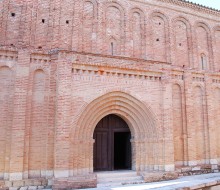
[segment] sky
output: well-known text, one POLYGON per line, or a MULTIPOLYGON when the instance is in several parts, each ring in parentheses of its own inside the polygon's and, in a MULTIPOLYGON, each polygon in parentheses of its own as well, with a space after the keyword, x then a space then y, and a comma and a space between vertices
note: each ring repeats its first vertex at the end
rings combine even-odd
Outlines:
POLYGON ((207 6, 213 8, 220 10, 220 0, 188 0, 194 3, 196 3, 207 6))

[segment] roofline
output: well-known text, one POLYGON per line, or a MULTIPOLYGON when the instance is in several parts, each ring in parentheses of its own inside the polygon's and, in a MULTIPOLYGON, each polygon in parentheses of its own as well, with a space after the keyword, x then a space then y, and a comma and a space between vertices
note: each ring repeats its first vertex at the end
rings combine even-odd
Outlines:
POLYGON ((186 6, 187 8, 191 8, 196 10, 197 11, 205 12, 209 14, 220 15, 220 10, 218 9, 213 8, 206 6, 196 3, 194 3, 188 0, 159 0, 159 1, 168 3, 175 4, 181 6, 186 6))
POLYGON ((207 6, 197 3, 192 2, 187 0, 178 0, 181 1, 192 4, 198 6, 208 9, 215 11, 220 12, 220 10, 218 9, 217 9, 207 6))

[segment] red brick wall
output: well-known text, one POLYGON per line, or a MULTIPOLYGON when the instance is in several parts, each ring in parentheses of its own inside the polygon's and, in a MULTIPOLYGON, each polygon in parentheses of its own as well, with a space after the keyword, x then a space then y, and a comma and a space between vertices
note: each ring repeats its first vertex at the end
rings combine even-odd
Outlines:
MULTIPOLYGON (((219 122, 218 116, 219 108, 216 103, 219 98, 220 78, 219 72, 220 68, 220 47, 219 12, 182 2, 184 6, 179 6, 180 1, 169 2, 168 0, 147 2, 133 0, 109 1, 77 1, 70 0, 14 1, 6 0, 0 2, 0 129, 0 178, 11 179, 16 179, 42 177, 65 177, 92 172, 92 131, 88 139, 81 138, 79 121, 88 105, 109 92, 120 91, 132 97, 151 113, 152 118, 142 120, 138 117, 142 123, 153 120, 155 128, 145 125, 146 133, 135 137, 134 144, 143 143, 136 151, 145 152, 146 156, 135 155, 137 165, 139 170, 173 170, 174 166, 183 166, 207 164, 217 165, 220 159, 218 130, 219 122), (202 55, 204 71, 202 70, 202 55)), ((87 125, 86 130, 91 131, 95 126, 87 125)), ((132 108, 137 111, 140 107, 134 103, 132 108)), ((132 107, 128 100, 127 104, 132 107)), ((119 104, 118 110, 122 109, 119 104)), ((112 102, 117 101, 112 98, 112 102)))
POLYGON ((86 1, 71 1, 67 0, 62 2, 58 1, 27 1, 23 4, 22 1, 7 1, 1 2, 1 45, 28 46, 34 48, 41 48, 49 50, 51 48, 59 48, 69 50, 73 50, 106 54, 111 54, 112 42, 115 54, 172 62, 173 65, 199 68, 201 58, 201 54, 205 54, 207 58, 207 64, 209 68, 218 70, 218 65, 212 61, 217 62, 219 53, 218 43, 219 37, 217 28, 219 20, 218 12, 210 14, 201 11, 196 14, 192 8, 184 9, 176 5, 172 7, 163 2, 161 7, 157 2, 147 3, 139 3, 135 1, 106 2, 86 1), (11 16, 13 12, 16 16, 11 16))

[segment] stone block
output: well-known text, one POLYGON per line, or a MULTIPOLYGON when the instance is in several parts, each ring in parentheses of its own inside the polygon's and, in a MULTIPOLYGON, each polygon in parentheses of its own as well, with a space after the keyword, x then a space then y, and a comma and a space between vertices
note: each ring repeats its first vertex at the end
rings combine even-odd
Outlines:
POLYGON ((12 187, 12 181, 5 181, 5 186, 8 187, 12 187))
POLYGON ((189 172, 193 169, 190 167, 183 167, 182 169, 181 167, 181 172, 185 173, 183 172, 189 172))
POLYGON ((28 190, 36 190, 37 188, 37 186, 30 186, 29 185, 28 190))
MULTIPOLYGON (((48 184, 46 185, 51 186, 53 185, 53 179, 48 179, 48 183, 47 181, 48 184)), ((42 183, 42 185, 43 185, 43 184, 42 183)))
POLYGON ((9 187, 9 190, 19 190, 19 188, 17 187, 9 187))
POLYGON ((34 183, 34 179, 27 179, 29 180, 25 180, 25 185, 23 186, 33 186, 34 183))
POLYGON ((201 169, 201 167, 199 166, 195 166, 197 167, 192 167, 192 171, 200 171, 201 169))
POLYGON ((38 186, 37 189, 44 189, 44 186, 38 186))
POLYGON ((144 181, 149 183, 150 182, 155 182, 159 181, 170 180, 177 179, 178 177, 178 173, 174 172, 154 172, 150 173, 146 172, 147 173, 142 173, 142 174, 144 181))
POLYGON ((163 175, 163 180, 171 180, 179 178, 178 177, 178 173, 174 172, 165 172, 163 175))
POLYGON ((34 181, 33 179, 33 183, 32 186, 41 186, 42 184, 42 179, 35 179, 34 181))
POLYGON ((81 176, 76 176, 73 178, 59 179, 55 179, 53 182, 52 188, 53 190, 70 189, 88 188, 95 188, 97 186, 97 182, 96 175, 92 174, 91 175, 81 176))
POLYGON ((13 181, 12 183, 13 187, 20 187, 24 186, 24 181, 23 180, 19 180, 17 181, 13 181))
POLYGON ((218 170, 218 165, 211 165, 211 169, 214 170, 218 170))
POLYGON ((43 187, 46 189, 52 189, 52 185, 48 185, 48 186, 43 187))
POLYGON ((42 179, 41 182, 41 186, 47 186, 49 181, 48 179, 42 179))
POLYGON ((211 170, 213 166, 214 168, 215 166, 216 165, 207 164, 205 164, 201 166, 201 170, 211 170))
POLYGON ((22 187, 18 190, 28 190, 28 187, 26 185, 25 187, 22 187))

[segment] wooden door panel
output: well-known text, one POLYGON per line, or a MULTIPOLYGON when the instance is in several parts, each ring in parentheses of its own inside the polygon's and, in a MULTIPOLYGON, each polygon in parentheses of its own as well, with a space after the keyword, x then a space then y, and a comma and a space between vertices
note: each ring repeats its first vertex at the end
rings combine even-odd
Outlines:
POLYGON ((108 170, 109 166, 109 162, 108 159, 109 155, 108 150, 108 132, 96 132, 94 135, 96 141, 94 145, 94 166, 95 170, 108 170))

